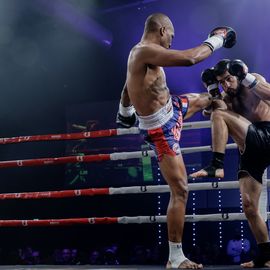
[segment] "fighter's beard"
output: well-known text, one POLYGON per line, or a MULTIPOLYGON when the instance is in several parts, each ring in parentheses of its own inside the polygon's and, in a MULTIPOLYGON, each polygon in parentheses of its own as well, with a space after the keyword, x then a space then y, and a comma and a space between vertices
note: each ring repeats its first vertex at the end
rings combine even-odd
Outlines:
POLYGON ((240 94, 241 86, 242 85, 238 85, 237 89, 235 90, 228 90, 227 92, 228 96, 230 96, 232 98, 236 97, 240 94))

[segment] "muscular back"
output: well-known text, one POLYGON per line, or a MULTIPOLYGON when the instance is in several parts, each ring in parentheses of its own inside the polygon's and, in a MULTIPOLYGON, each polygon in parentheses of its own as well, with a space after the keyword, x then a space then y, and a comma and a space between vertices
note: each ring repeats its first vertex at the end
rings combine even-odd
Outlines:
POLYGON ((150 64, 144 63, 141 53, 145 46, 139 43, 131 50, 128 61, 127 74, 127 88, 129 97, 136 110, 139 115, 144 116, 152 114, 157 111, 167 103, 169 96, 169 90, 166 84, 166 79, 164 71, 162 67, 156 66, 150 64))

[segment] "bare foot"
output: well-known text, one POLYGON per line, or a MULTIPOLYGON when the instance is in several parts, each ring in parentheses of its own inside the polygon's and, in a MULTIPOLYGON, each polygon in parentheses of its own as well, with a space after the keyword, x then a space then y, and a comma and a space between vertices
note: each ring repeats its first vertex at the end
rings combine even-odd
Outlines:
MULTIPOLYGON (((183 261, 177 268, 177 269, 201 269, 203 268, 203 265, 202 264, 198 264, 191 261, 187 259, 183 261)), ((169 260, 166 266, 166 269, 176 269, 176 268, 173 268, 170 261, 169 260)))
POLYGON ((244 263, 243 264, 242 262, 241 267, 246 268, 254 268, 254 262, 252 261, 244 263))
MULTIPOLYGON (((204 177, 208 177, 208 173, 206 170, 202 169, 189 175, 190 177, 195 178, 204 177)), ((224 169, 216 169, 215 172, 214 176, 209 176, 210 177, 220 178, 224 178, 224 169)))
MULTIPOLYGON (((243 263, 242 262, 241 267, 246 268, 255 268, 254 262, 252 261, 248 261, 250 262, 243 263)), ((269 268, 270 268, 270 261, 266 261, 268 262, 265 262, 264 267, 269 268)))

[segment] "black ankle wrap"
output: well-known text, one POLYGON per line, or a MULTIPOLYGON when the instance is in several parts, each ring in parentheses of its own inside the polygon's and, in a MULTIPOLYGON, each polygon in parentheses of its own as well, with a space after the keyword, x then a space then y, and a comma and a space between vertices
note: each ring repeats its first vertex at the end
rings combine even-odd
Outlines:
POLYGON ((214 152, 213 153, 213 157, 211 163, 206 167, 202 169, 207 172, 209 178, 210 177, 215 177, 215 173, 217 169, 223 169, 224 165, 224 153, 214 152))
POLYGON ((267 261, 270 261, 270 242, 264 242, 266 243, 262 243, 258 244, 258 254, 254 260, 253 259, 254 265, 254 267, 258 267, 262 268, 267 261))

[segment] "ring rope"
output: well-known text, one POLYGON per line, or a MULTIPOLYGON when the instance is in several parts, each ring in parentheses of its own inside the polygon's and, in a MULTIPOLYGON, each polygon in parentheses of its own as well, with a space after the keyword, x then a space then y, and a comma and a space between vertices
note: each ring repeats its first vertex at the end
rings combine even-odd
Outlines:
MULTIPOLYGON (((47 219, 41 220, 37 219, 31 220, 0 220, 0 227, 53 226, 63 226, 81 224, 108 224, 117 223, 121 224, 136 223, 166 223, 166 216, 138 216, 136 217, 112 217, 90 218, 51 219, 47 219)), ((169 192, 169 186, 143 186, 141 187, 111 188, 105 188, 78 190, 72 190, 45 192, 15 193, 0 194, 0 199, 13 199, 60 198, 77 196, 108 195, 134 193, 138 193, 139 188, 141 193, 169 192)), ((140 158, 146 156, 154 156, 154 151, 129 152, 106 154, 79 156, 72 156, 56 158, 48 158, 8 161, 4 161, 0 162, 0 167, 14 167, 57 164, 66 163, 89 162, 108 160, 122 160, 136 158, 140 158)), ((131 134, 138 134, 139 130, 135 127, 130 129, 115 129, 87 132, 67 134, 57 134, 13 137, 11 138, 0 138, 0 144, 18 143, 22 142, 56 140, 63 140, 82 139, 120 135, 131 134)), ((186 222, 211 221, 245 220, 244 213, 222 213, 224 214, 196 215, 186 215, 186 222)), ((200 190, 211 187, 210 189, 224 188, 236 188, 240 185, 236 180, 229 183, 221 182, 190 184, 190 190, 200 190)), ((183 129, 207 128, 211 126, 211 121, 184 123, 183 129)), ((203 146, 201 147, 191 147, 182 149, 183 154, 207 151, 212 151, 211 146, 203 146)), ((228 144, 226 148, 231 149, 237 148, 236 144, 228 144)), ((270 215, 268 211, 267 215, 268 219, 270 215)))
MULTIPOLYGON (((111 187, 107 188, 98 188, 80 189, 72 190, 52 191, 34 192, 12 193, 4 193, 0 194, 0 200, 13 199, 37 199, 60 198, 66 198, 86 196, 105 195, 114 195, 131 194, 162 193, 167 193, 171 191, 168 185, 150 185, 148 186, 141 186, 121 187, 115 188, 111 187)), ((223 182, 216 182, 196 183, 192 183, 188 184, 189 191, 208 190, 236 189, 239 188, 239 181, 225 181, 223 182)), ((267 186, 270 186, 270 181, 267 181, 267 186)))
MULTIPOLYGON (((46 158, 30 159, 22 160, 0 161, 0 168, 20 167, 33 166, 40 166, 61 164, 72 163, 95 162, 106 161, 113 160, 111 161, 119 160, 123 160, 139 158, 145 157, 147 156, 152 157, 156 156, 153 150, 142 150, 144 151, 124 152, 119 152, 107 154, 88 155, 68 156, 64 157, 46 158)), ((186 154, 199 152, 212 151, 211 145, 207 146, 191 147, 182 148, 181 150, 182 154, 186 154)), ((234 144, 227 144, 225 149, 236 149, 238 145, 234 144)))
MULTIPOLYGON (((13 199, 32 199, 65 198, 101 195, 111 195, 134 194, 138 194, 161 193, 167 193, 171 191, 168 185, 150 185, 148 186, 139 186, 123 187, 115 188, 111 187, 107 188, 96 188, 82 189, 72 190, 52 191, 34 192, 12 193, 4 193, 0 194, 0 200, 13 199)), ((214 190, 235 189, 239 188, 239 181, 224 181, 222 182, 214 182, 196 183, 192 183, 188 184, 189 191, 208 190, 214 190)), ((267 181, 267 187, 270 187, 270 181, 267 181)))
MULTIPOLYGON (((118 217, 102 217, 80 218, 58 219, 47 219, 21 220, 0 220, 0 227, 26 227, 49 226, 63 226, 91 224, 133 224, 156 223, 166 223, 167 218, 164 214, 159 216, 136 216, 130 217, 126 216, 118 217)), ((239 221, 246 220, 245 213, 219 213, 217 214, 191 215, 185 215, 185 222, 208 222, 235 221, 239 221)), ((267 218, 270 219, 270 212, 267 212, 267 218)))
MULTIPOLYGON (((0 144, 8 144, 28 142, 41 141, 47 141, 68 140, 72 140, 85 139, 105 137, 116 136, 136 134, 139 134, 139 129, 136 127, 132 127, 128 129, 123 128, 103 130, 93 131, 89 131, 76 133, 60 134, 37 135, 27 136, 22 136, 6 138, 0 138, 0 144)), ((183 130, 195 129, 208 128, 211 126, 211 121, 197 121, 193 122, 187 122, 183 124, 183 130)))

